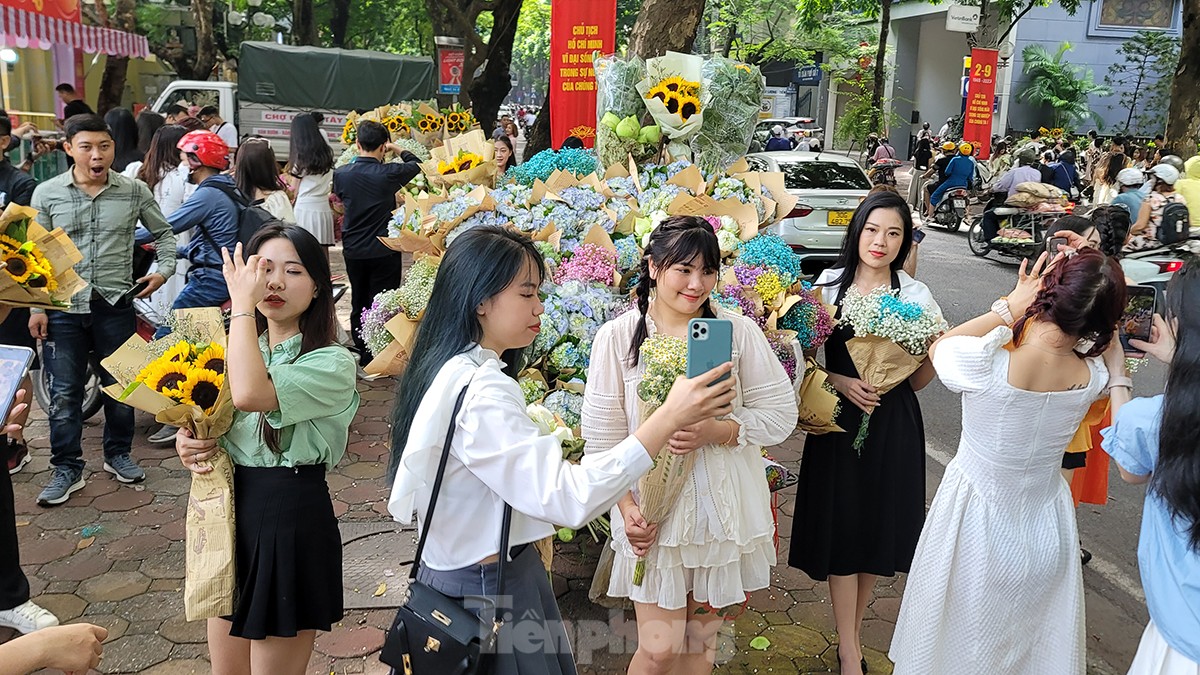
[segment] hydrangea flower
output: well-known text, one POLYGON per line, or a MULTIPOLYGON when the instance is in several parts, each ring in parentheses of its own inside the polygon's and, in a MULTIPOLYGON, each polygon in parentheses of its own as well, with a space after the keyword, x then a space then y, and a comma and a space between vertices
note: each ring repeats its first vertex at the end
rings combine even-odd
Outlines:
POLYGON ((624 274, 640 266, 642 253, 638 246, 638 241, 633 237, 627 236, 613 241, 617 251, 616 269, 623 274, 624 274))
POLYGON ((571 428, 578 427, 581 423, 581 411, 583 403, 583 395, 564 389, 558 389, 548 394, 543 401, 543 406, 563 420, 566 425, 571 428))
POLYGON ((548 364, 558 372, 571 370, 578 371, 586 371, 590 361, 588 353, 573 342, 562 342, 551 351, 547 358, 548 364))
POLYGON ((547 391, 547 385, 542 380, 529 377, 523 377, 518 380, 518 384, 521 390, 527 405, 535 403, 541 400, 545 395, 547 391))
POLYGON ((612 285, 616 266, 616 253, 598 244, 582 244, 576 248, 571 257, 560 264, 554 276, 554 283, 561 284, 570 281, 591 282, 612 285))

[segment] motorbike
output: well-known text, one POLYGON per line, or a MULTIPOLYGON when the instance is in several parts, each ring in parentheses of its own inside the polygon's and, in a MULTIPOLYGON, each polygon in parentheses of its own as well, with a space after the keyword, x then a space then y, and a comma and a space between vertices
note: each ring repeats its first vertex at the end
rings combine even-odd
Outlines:
POLYGON ((1071 211, 1042 211, 1010 206, 999 206, 992 210, 1000 219, 1000 229, 997 237, 988 242, 984 240, 982 228, 982 217, 972 219, 968 229, 968 244, 971 251, 976 257, 984 257, 991 253, 1020 261, 1024 259, 1035 260, 1045 246, 1045 236, 1047 229, 1056 221, 1071 211))
POLYGON ((871 164, 867 171, 867 176, 873 185, 886 185, 897 186, 897 181, 895 174, 895 170, 903 164, 900 160, 892 159, 882 159, 876 161, 871 164))
POLYGON ((1151 286, 1157 289, 1161 296, 1170 280, 1184 265, 1187 261, 1200 255, 1200 233, 1187 240, 1166 246, 1126 254, 1121 261, 1125 275, 1138 284, 1151 286))
POLYGON ((932 222, 943 227, 951 232, 958 232, 967 214, 967 210, 971 199, 971 194, 967 188, 949 188, 942 196, 933 213, 932 222))

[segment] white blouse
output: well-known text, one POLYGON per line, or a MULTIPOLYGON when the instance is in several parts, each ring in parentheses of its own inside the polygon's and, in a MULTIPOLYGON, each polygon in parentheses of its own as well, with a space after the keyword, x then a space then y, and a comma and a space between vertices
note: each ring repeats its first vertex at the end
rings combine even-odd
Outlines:
POLYGON ((607 453, 586 457, 576 466, 563 461, 560 443, 554 436, 542 435, 526 413, 526 403, 517 382, 502 372, 503 365, 496 354, 478 346, 449 360, 439 373, 422 400, 401 459, 389 501, 389 512, 399 522, 411 524, 414 508, 421 528, 431 494, 452 408, 463 385, 469 386, 456 425, 436 512, 421 563, 435 570, 451 570, 469 566, 499 552, 500 526, 505 502, 514 507, 509 546, 533 542, 554 534, 554 524, 578 528, 605 512, 652 467, 652 459, 639 441, 628 434, 607 453))

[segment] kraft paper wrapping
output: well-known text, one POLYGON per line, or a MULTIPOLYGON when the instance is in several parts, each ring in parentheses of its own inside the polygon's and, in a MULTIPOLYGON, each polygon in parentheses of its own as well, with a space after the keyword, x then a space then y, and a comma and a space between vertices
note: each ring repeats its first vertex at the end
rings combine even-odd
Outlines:
POLYGON ((402 373, 407 363, 424 311, 414 320, 401 312, 387 322, 384 327, 393 335, 394 340, 363 369, 369 375, 377 377, 395 376, 402 373))
POLYGON ((921 365, 925 357, 916 357, 890 340, 877 336, 870 335, 863 337, 856 337, 847 341, 847 348, 861 379, 876 388, 878 394, 882 396, 912 375, 921 365))
MULTIPOLYGON (((695 462, 695 452, 679 455, 673 454, 669 446, 665 445, 655 454, 652 469, 638 481, 638 506, 646 523, 658 523, 665 519, 674 507, 683 488, 687 482, 695 462)), ((638 400, 640 422, 644 423, 657 408, 638 400)), ((635 569, 634 585, 640 585, 641 578, 635 569)), ((643 568, 648 562, 643 558, 638 561, 638 568, 643 568)))
POLYGON ((797 398, 799 407, 798 426, 808 434, 818 435, 845 431, 835 422, 839 400, 837 395, 826 390, 823 386, 827 380, 827 374, 818 367, 813 359, 807 359, 806 364, 806 373, 800 385, 797 398))
POLYGON ((72 296, 87 287, 87 283, 74 271, 74 266, 82 261, 83 255, 60 227, 50 232, 36 222, 37 210, 11 203, 0 214, 0 232, 7 232, 9 227, 21 221, 28 221, 24 238, 13 237, 21 242, 30 241, 35 243, 52 267, 54 278, 59 286, 52 293, 44 288, 31 288, 20 285, 7 274, 0 274, 0 302, 9 306, 61 310, 69 308, 72 296))
MULTIPOLYGON (((206 474, 192 473, 192 484, 186 513, 185 612, 189 621, 232 614, 236 586, 234 528, 233 464, 226 453, 219 451, 209 463, 215 470, 206 474)), ((212 413, 207 415, 198 406, 181 404, 141 384, 130 386, 140 371, 162 351, 159 347, 176 343, 180 336, 169 336, 150 343, 135 335, 101 363, 118 382, 103 389, 106 394, 128 405, 155 415, 156 421, 186 429, 199 439, 215 439, 225 434, 232 425, 235 410, 227 380, 223 385, 212 413)), ((178 322, 188 339, 200 340, 227 345, 223 318, 219 308, 175 310, 178 322)))
POLYGON ((431 186, 438 187, 462 184, 472 184, 492 188, 499 172, 495 159, 495 146, 479 128, 446 140, 442 146, 431 149, 431 159, 420 166, 426 175, 431 186), (441 161, 451 162, 461 150, 476 154, 483 158, 482 164, 466 171, 444 175, 439 172, 437 164, 441 161))

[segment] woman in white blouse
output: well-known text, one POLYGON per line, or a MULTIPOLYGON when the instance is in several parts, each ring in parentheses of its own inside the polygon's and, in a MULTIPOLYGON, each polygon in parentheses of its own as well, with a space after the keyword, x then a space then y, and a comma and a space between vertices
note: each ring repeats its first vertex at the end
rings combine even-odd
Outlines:
POLYGON ((334 245, 334 216, 330 202, 334 159, 331 148, 320 127, 324 117, 319 113, 314 112, 297 115, 292 121, 290 133, 290 154, 287 168, 290 185, 295 194, 294 211, 296 224, 313 234, 323 246, 328 247, 334 245))
POLYGON ((295 224, 296 218, 292 205, 280 181, 280 174, 275 154, 267 139, 259 137, 248 137, 237 149, 234 172, 235 181, 239 191, 253 203, 261 206, 277 219, 288 224, 295 224))
POLYGON ((518 626, 507 624, 500 634, 501 649, 492 670, 497 675, 576 673, 556 601, 533 543, 556 532, 553 523, 579 528, 609 508, 653 466, 649 448, 660 449, 678 430, 727 413, 734 398, 732 379, 708 386, 733 368, 727 363, 699 377, 677 381, 663 407, 609 452, 586 455, 578 466, 564 462, 557 438, 543 434, 527 416, 524 398, 516 382, 524 350, 536 339, 543 307, 537 292, 545 276, 542 257, 530 240, 519 233, 484 226, 464 233, 446 252, 433 288, 429 305, 439 310, 425 315, 400 384, 393 417, 392 466, 395 476, 387 508, 397 521, 423 523, 456 398, 466 389, 456 422, 435 518, 430 527, 417 579, 449 597, 495 596, 501 520, 506 503, 513 509, 505 595, 518 626), (543 640, 513 639, 512 630, 537 631, 543 640))
POLYGON ((737 382, 732 414, 720 419, 711 418, 675 433, 669 443, 674 450, 698 452, 691 477, 665 520, 654 525, 644 522, 635 492, 625 493, 612 513, 612 547, 615 553, 608 595, 634 600, 639 628, 639 644, 629 668, 630 673, 709 673, 713 666, 716 635, 724 616, 718 609, 743 604, 747 593, 770 586, 770 567, 776 563, 775 532, 760 449, 786 441, 797 425, 797 406, 791 382, 760 329, 751 319, 721 310, 714 312, 709 297, 716 283, 720 262, 719 244, 711 225, 702 218, 686 216, 667 219, 652 232, 639 272, 636 307, 601 328, 593 345, 582 417, 582 429, 590 457, 612 449, 636 427, 639 418, 637 388, 643 374, 637 353, 646 337, 661 332, 685 339, 690 320, 704 316, 733 321, 733 364, 737 382), (646 556, 645 576, 640 585, 634 585, 634 569, 640 554, 646 556), (663 624, 679 628, 663 633, 663 624))

